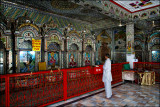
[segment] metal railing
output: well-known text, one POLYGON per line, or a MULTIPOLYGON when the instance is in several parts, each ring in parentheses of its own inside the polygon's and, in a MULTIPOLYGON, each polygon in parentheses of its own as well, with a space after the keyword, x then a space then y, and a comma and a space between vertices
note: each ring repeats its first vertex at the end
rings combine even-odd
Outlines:
MULTIPOLYGON (((105 87, 102 81, 102 78, 103 72, 96 74, 93 73, 93 67, 87 66, 89 67, 84 67, 67 69, 55 70, 34 72, 32 73, 26 73, 12 74, 0 75, 0 105, 3 106, 44 106, 68 99, 89 92, 105 87)), ((119 82, 122 82, 122 63, 118 63, 120 64, 112 64, 112 75, 113 79, 112 84, 115 84, 119 82)), ((101 64, 100 67, 104 67, 101 64)))
POLYGON ((133 65, 135 70, 140 71, 146 71, 144 70, 154 71, 155 73, 155 80, 156 82, 160 82, 160 63, 150 62, 134 62, 133 65))

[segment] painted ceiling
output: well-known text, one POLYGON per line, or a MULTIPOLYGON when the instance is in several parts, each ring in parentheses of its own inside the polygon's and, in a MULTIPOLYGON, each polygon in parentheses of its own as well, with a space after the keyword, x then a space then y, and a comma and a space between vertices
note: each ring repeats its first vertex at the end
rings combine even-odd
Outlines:
POLYGON ((73 2, 71 2, 68 0, 4 0, 6 1, 10 1, 15 3, 24 5, 34 8, 51 13, 67 17, 74 19, 76 19, 89 22, 92 23, 93 23, 100 20, 104 19, 109 18, 109 17, 99 12, 100 9, 97 6, 96 10, 98 11, 93 10, 88 6, 82 6, 77 4, 73 2))
POLYGON ((160 4, 159 0, 110 0, 110 1, 119 6, 123 6, 121 7, 132 13, 139 11, 145 10, 149 8, 152 8, 160 5, 160 4))
POLYGON ((3 0, 1 1, 12 3, 15 5, 25 5, 26 8, 30 7, 41 11, 45 13, 45 12, 62 16, 73 19, 78 20, 92 24, 93 30, 95 27, 95 29, 99 28, 100 29, 112 28, 118 26, 121 19, 122 24, 125 25, 125 23, 129 22, 134 20, 134 18, 137 20, 148 19, 152 18, 156 18, 160 19, 160 11, 159 7, 154 7, 158 5, 158 1, 156 0, 143 0, 143 3, 142 0, 127 0, 129 1, 123 0, 3 0), (147 9, 142 11, 133 13, 128 12, 131 11, 143 10, 141 9, 147 9), (122 5, 121 7, 116 5, 119 4, 118 3, 122 5), (155 8, 149 9, 146 8, 150 8, 151 7, 153 7, 155 8), (151 14, 152 10, 154 14, 151 15, 151 14), (117 3, 117 4, 112 3, 114 2, 117 3), (135 6, 133 5, 136 3, 137 3, 135 6), (127 11, 125 10, 128 9, 129 11, 127 11), (139 7, 136 5, 140 5, 139 7), (145 15, 142 14, 145 13, 145 15), (77 1, 79 2, 74 2, 77 1))

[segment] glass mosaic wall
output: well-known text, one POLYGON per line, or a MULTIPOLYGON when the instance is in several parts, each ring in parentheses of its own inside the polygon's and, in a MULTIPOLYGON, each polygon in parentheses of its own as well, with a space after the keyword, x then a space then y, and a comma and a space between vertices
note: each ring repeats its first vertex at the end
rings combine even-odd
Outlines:
POLYGON ((114 63, 117 63, 126 62, 126 52, 115 52, 114 55, 114 63))
POLYGON ((156 51, 152 51, 152 62, 160 62, 160 50, 156 51))

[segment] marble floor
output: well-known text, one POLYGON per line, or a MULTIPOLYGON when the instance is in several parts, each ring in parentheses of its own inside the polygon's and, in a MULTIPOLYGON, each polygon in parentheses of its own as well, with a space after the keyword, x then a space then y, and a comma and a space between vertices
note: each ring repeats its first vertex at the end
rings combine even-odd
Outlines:
POLYGON ((105 93, 103 90, 102 92, 97 94, 80 100, 75 102, 61 105, 61 106, 70 107, 77 107, 94 106, 115 106, 120 107, 118 106, 124 107, 122 106, 126 107, 135 106, 140 107, 144 106, 155 107, 159 107, 160 105, 160 91, 159 93, 160 88, 160 84, 156 84, 151 86, 144 86, 138 85, 134 83, 127 82, 127 83, 121 85, 111 89, 113 93, 112 98, 108 99, 105 98, 105 93))

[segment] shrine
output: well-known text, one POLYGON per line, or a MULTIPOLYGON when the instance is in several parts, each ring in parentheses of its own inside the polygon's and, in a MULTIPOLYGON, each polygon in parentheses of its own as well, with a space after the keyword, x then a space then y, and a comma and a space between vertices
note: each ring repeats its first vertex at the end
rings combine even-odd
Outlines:
MULTIPOLYGON (((143 103, 135 100, 130 102, 125 98, 121 101, 123 97, 120 93, 126 86, 129 91, 143 93, 139 87, 144 85, 150 87, 150 91, 143 89, 146 91, 152 93, 152 89, 158 95, 157 87, 160 82, 160 23, 160 5, 158 0, 135 0, 137 1, 130 0, 126 1, 122 0, 1 0, 0 23, 0 102, 0 106, 53 106, 68 106, 71 102, 73 106, 156 106, 160 106, 155 94, 152 102, 148 99, 144 99, 146 103, 143 103), (112 90, 114 86, 123 87, 110 92, 114 93, 111 98, 106 100, 105 94, 106 88, 102 79, 106 72, 105 66, 106 62, 110 69, 111 75, 107 79, 112 77, 111 84, 112 90), (98 98, 102 97, 99 104, 96 100, 84 103, 81 101, 76 100, 70 101, 70 99, 85 99, 85 94, 87 97, 94 95, 98 98), (107 63, 108 58, 111 65, 107 63), (134 87, 132 91, 131 86, 134 87), (117 97, 115 94, 116 90, 117 97)), ((130 98, 134 99, 138 96, 147 96, 145 95, 138 95, 130 98)), ((126 95, 132 96, 130 92, 126 95)))

